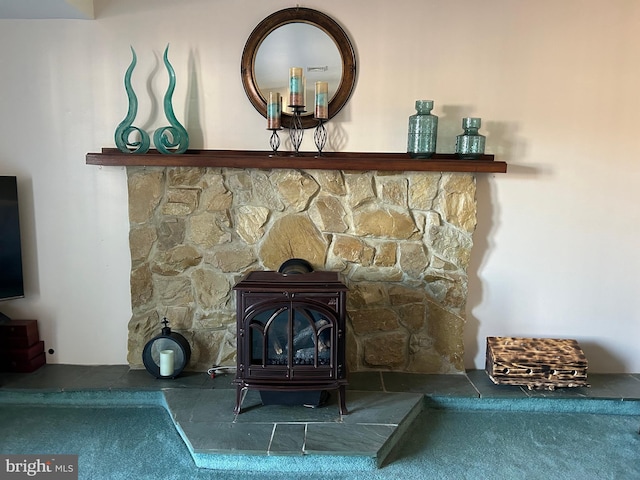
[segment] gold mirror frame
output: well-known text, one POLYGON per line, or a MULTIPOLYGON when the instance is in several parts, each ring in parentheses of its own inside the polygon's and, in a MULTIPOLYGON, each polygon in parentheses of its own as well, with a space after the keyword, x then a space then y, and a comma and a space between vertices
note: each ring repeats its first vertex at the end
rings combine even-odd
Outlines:
MULTIPOLYGON (((316 10, 299 7, 295 7, 278 11, 267 17, 258 24, 248 38, 242 55, 241 66, 242 83, 248 98, 259 113, 266 118, 266 100, 262 95, 255 79, 255 62, 257 51, 264 40, 273 30, 290 23, 306 23, 317 27, 324 31, 335 43, 342 59, 342 75, 340 83, 328 106, 329 118, 335 116, 344 106, 348 100, 355 86, 356 68, 356 61, 355 52, 350 40, 342 28, 330 17, 316 10)), ((311 128, 316 126, 317 122, 312 115, 302 115, 301 119, 303 128, 311 128)), ((286 128, 290 127, 292 115, 283 111, 282 118, 282 125, 286 128)))

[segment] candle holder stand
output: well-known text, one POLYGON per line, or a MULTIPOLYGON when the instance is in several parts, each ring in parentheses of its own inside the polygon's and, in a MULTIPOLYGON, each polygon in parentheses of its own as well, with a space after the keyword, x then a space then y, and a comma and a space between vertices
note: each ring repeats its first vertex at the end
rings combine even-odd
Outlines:
POLYGON ((156 378, 170 379, 177 378, 190 361, 191 353, 191 348, 188 342, 184 336, 176 332, 172 332, 165 317, 161 323, 164 325, 160 334, 149 341, 144 347, 142 355, 143 364, 148 372, 156 378))
POLYGON ((269 128, 272 132, 269 143, 274 155, 275 155, 279 154, 277 152, 280 145, 280 139, 277 132, 282 129, 279 127, 277 128, 269 128))
POLYGON ((321 156, 327 139, 327 132, 324 126, 325 120, 323 119, 318 119, 318 124, 315 129, 314 134, 314 141, 318 151, 318 156, 321 156))
POLYGON ((289 129, 289 136, 296 155, 297 157, 299 154, 299 149, 303 139, 304 131, 302 124, 301 114, 305 112, 305 108, 304 105, 300 106, 294 105, 290 105, 293 111, 289 129))

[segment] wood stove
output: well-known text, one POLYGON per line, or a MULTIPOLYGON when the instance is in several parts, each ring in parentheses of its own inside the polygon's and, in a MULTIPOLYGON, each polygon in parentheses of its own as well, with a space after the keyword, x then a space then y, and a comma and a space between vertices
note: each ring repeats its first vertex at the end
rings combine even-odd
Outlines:
POLYGON ((288 392, 338 390, 340 414, 347 414, 345 395, 346 384, 345 339, 346 297, 347 287, 341 282, 337 273, 323 271, 289 274, 272 271, 253 271, 235 285, 237 316, 237 370, 234 382, 237 388, 235 413, 240 414, 244 393, 249 389, 273 392, 288 392))

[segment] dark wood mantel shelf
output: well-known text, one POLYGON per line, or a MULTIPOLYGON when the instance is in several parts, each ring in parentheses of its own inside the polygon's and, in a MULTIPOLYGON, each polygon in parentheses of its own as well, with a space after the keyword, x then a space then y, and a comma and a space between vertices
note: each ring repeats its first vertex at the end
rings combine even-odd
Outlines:
POLYGON ((370 170, 389 171, 426 171, 449 172, 494 173, 507 173, 507 163, 494 160, 494 155, 484 155, 478 159, 470 160, 459 160, 455 154, 436 154, 428 159, 413 159, 406 153, 356 153, 328 152, 319 156, 315 153, 306 152, 294 157, 290 152, 281 152, 275 156, 269 151, 211 150, 191 150, 179 155, 167 155, 154 151, 143 154, 125 154, 114 148, 103 148, 101 153, 87 153, 85 162, 90 165, 113 166, 207 167, 221 168, 298 169, 344 170, 366 171, 370 170))

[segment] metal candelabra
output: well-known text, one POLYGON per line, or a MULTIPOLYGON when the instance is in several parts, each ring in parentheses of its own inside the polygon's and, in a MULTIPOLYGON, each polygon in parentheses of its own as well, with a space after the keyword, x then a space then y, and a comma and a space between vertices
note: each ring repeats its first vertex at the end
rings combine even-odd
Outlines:
POLYGON ((272 133, 270 139, 270 146, 273 152, 273 155, 277 155, 277 151, 280 145, 280 139, 278 135, 277 131, 281 129, 282 128, 271 128, 268 130, 272 130, 272 133))
POLYGON ((304 131, 302 124, 301 114, 305 112, 304 106, 290 106, 293 110, 292 117, 289 129, 289 136, 296 155, 299 155, 299 149, 303 139, 304 131))
POLYGON ((318 151, 318 155, 322 155, 322 151, 325 145, 327 138, 327 132, 324 126, 325 119, 318 119, 318 124, 314 132, 314 141, 318 151))

